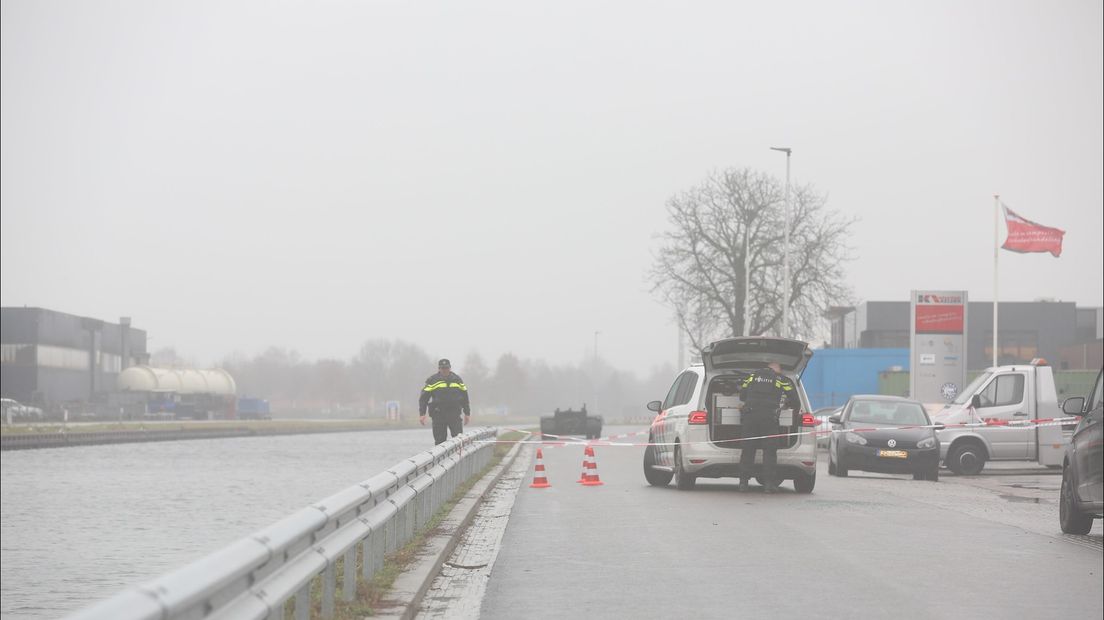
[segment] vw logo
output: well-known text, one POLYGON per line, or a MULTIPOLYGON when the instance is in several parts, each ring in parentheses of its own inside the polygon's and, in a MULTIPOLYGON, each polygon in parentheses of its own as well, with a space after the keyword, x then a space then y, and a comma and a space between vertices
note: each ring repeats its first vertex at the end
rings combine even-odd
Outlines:
POLYGON ((897 444, 896 440, 894 439, 890 439, 888 442, 888 447, 890 447, 891 448, 896 446, 897 444))

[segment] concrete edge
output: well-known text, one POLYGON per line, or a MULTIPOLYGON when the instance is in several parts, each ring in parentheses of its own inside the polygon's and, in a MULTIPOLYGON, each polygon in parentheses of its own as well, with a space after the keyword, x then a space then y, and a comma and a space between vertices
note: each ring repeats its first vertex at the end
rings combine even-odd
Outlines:
MULTIPOLYGON (((429 537, 418 553, 415 562, 399 575, 372 618, 408 620, 415 616, 423 598, 447 560, 455 549, 463 533, 471 523, 484 497, 499 481, 515 460, 524 444, 518 442, 497 465, 473 486, 442 521, 438 528, 439 533, 429 537)), ((519 440, 527 440, 530 435, 519 440)))

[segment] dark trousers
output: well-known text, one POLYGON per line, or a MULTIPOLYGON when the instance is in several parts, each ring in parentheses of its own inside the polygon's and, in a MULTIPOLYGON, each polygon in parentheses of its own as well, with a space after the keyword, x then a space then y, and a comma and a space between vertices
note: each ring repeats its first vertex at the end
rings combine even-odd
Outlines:
MULTIPOLYGON (((763 453, 761 479, 764 485, 771 486, 776 485, 775 474, 777 459, 777 453, 778 438, 768 438, 741 442, 743 446, 740 461, 741 478, 746 481, 750 479, 750 472, 754 465, 756 449, 761 449, 763 453)), ((776 412, 752 412, 744 414, 742 422, 744 437, 757 437, 765 435, 777 434, 779 430, 776 412)))
POLYGON ((448 438, 451 430, 451 436, 455 437, 463 432, 463 425, 460 413, 452 414, 439 413, 431 417, 432 421, 432 427, 435 445, 445 442, 448 438))

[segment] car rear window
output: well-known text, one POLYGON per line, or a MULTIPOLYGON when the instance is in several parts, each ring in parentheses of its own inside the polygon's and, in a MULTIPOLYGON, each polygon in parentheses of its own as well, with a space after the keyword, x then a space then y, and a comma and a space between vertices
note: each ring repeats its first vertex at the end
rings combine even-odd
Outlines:
POLYGON ((858 423, 885 425, 926 425, 930 423, 922 406, 916 403, 875 401, 856 401, 852 406, 848 421, 858 423))

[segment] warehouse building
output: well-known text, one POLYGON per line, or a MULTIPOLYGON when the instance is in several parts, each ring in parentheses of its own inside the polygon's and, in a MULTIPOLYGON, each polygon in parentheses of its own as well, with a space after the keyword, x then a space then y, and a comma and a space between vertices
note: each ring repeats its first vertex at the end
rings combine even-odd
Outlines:
MULTIPOLYGON (((1059 369, 1100 369, 1104 350, 1104 308, 1079 308, 1072 302, 1036 301, 1032 302, 1001 302, 999 306, 998 364, 1025 363, 1042 356, 1059 369)), ((856 306, 832 307, 826 315, 831 324, 831 348, 909 348, 910 305, 908 301, 869 301, 856 306)), ((967 367, 972 370, 988 367, 992 361, 993 327, 992 302, 969 302, 967 310, 967 367)))
POLYGON ((0 310, 0 384, 3 397, 43 407, 55 407, 70 403, 106 403, 110 394, 116 391, 117 378, 125 368, 148 363, 147 336, 144 330, 132 328, 129 317, 123 317, 116 323, 35 307, 5 307, 0 310))

